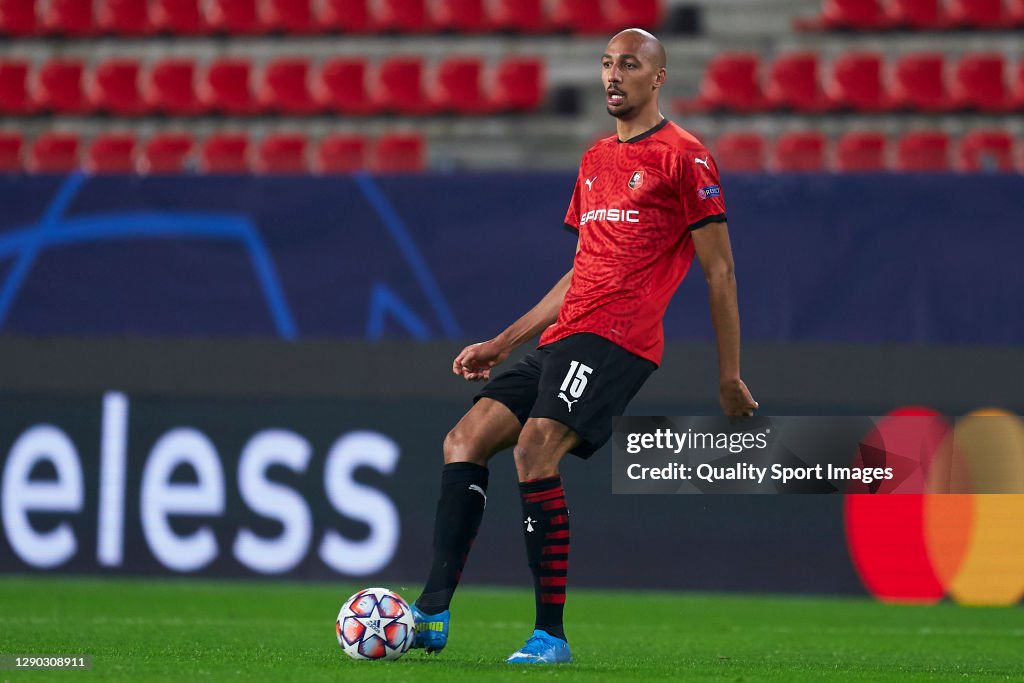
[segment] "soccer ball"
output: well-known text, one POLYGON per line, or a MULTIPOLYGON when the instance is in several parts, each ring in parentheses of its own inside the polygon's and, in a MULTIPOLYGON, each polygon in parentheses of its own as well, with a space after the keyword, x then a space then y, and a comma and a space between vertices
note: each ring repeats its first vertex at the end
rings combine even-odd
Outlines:
POLYGON ((394 660, 406 653, 412 645, 414 637, 414 619, 411 608, 398 594, 385 588, 374 587, 361 590, 350 597, 340 609, 336 623, 336 631, 339 644, 347 655, 356 660, 394 660))

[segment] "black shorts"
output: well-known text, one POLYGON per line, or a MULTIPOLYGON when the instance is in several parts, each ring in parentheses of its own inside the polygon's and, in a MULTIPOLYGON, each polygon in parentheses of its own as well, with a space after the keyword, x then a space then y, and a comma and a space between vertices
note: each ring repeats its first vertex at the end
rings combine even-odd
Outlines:
POLYGON ((652 362, 631 353, 614 343, 594 334, 583 333, 572 335, 542 347, 525 357, 509 370, 490 380, 475 398, 474 402, 484 397, 498 401, 508 407, 523 425, 530 418, 549 418, 567 425, 580 437, 581 443, 569 452, 583 458, 589 457, 610 438, 612 431, 612 417, 621 415, 630 401, 657 366, 652 362))

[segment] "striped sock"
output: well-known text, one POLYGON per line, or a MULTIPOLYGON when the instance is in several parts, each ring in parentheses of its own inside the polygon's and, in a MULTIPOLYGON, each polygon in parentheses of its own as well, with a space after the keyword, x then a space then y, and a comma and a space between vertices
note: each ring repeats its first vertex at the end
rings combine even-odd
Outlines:
POLYGON ((564 640, 563 617, 566 589, 570 537, 568 512, 560 476, 519 483, 523 514, 523 526, 529 564, 534 578, 536 606, 536 620, 535 627, 564 640))

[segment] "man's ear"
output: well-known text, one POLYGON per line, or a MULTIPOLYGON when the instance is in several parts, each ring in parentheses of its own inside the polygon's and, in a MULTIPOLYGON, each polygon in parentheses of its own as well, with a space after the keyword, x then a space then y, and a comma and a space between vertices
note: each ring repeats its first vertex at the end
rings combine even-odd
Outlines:
POLYGON ((658 88, 662 87, 665 83, 667 79, 667 74, 666 69, 662 66, 657 72, 655 76, 654 83, 654 87, 658 88))

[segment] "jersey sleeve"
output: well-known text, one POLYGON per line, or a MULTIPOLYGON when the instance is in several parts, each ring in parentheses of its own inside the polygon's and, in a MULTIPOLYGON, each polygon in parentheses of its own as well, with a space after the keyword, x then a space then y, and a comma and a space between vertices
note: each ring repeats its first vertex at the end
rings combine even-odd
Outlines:
POLYGON ((681 196, 685 222, 690 230, 698 229, 710 223, 726 221, 726 209, 718 169, 714 159, 705 149, 698 152, 685 152, 680 155, 681 196))
POLYGON ((579 232, 580 220, 579 222, 581 197, 580 190, 580 179, 578 174, 572 196, 564 221, 564 226, 574 232, 579 232))

